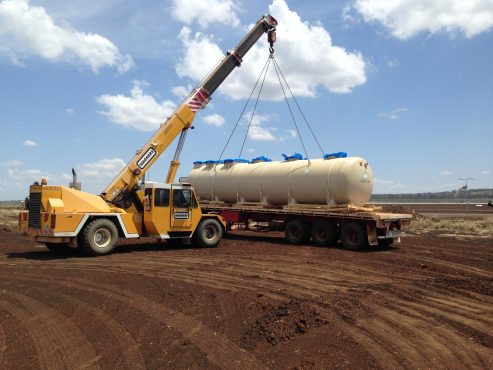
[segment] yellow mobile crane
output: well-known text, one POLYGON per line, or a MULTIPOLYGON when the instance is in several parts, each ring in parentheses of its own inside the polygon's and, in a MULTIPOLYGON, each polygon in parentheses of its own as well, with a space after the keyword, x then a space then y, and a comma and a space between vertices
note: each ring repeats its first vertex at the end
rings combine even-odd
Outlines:
POLYGON ((149 236, 162 240, 192 239, 195 244, 205 247, 217 245, 221 239, 225 223, 219 214, 203 213, 197 201, 194 189, 188 184, 173 184, 179 164, 179 157, 183 147, 187 132, 192 125, 196 112, 206 106, 214 92, 234 69, 240 65, 244 56, 263 34, 267 33, 271 49, 275 40, 276 19, 269 15, 262 17, 233 50, 228 51, 226 55, 192 92, 106 188, 100 195, 90 194, 76 189, 77 180, 74 172, 73 186, 69 187, 48 185, 45 179, 40 184, 36 183, 30 186, 27 210, 19 213, 19 227, 52 250, 75 245, 88 255, 102 255, 110 253, 114 248, 118 237, 133 238, 149 236), (161 183, 147 183, 142 181, 146 172, 178 135, 178 144, 165 181, 161 183))

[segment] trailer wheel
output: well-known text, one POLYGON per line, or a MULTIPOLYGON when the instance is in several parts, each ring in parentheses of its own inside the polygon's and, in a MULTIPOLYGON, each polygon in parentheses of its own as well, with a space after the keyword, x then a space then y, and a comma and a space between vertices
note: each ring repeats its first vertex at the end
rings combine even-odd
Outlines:
POLYGON ((86 225, 79 235, 78 243, 81 250, 84 254, 91 256, 99 256, 109 254, 114 249, 118 236, 118 231, 114 223, 107 219, 101 218, 93 221, 86 225))
POLYGON ((311 235, 312 241, 315 245, 322 246, 331 246, 336 245, 340 237, 340 231, 338 227, 335 223, 330 221, 321 220, 314 223, 311 229, 311 235))
POLYGON ((193 242, 197 244, 201 247, 215 247, 219 243, 222 238, 223 230, 221 224, 216 219, 212 218, 206 218, 200 222, 193 236, 193 242))
POLYGON ((304 243, 308 241, 310 236, 309 227, 308 223, 306 221, 299 218, 296 218, 289 221, 288 222, 285 227, 285 236, 288 242, 292 244, 300 244, 304 243))
POLYGON ((47 242, 45 243, 44 243, 47 248, 48 249, 52 252, 63 252, 68 250, 68 243, 53 243, 47 242))
POLYGON ((355 222, 351 222, 343 226, 341 234, 341 240, 343 245, 346 249, 355 250, 360 250, 369 247, 368 237, 366 228, 364 224, 355 222))

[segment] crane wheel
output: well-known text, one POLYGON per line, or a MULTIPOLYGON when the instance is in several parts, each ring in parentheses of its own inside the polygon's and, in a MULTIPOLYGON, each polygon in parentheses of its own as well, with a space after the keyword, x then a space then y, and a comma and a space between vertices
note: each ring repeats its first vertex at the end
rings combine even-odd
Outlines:
POLYGON ((369 247, 367 230, 365 224, 355 222, 351 222, 344 225, 341 232, 341 241, 343 245, 346 249, 355 250, 361 250, 369 247))
POLYGON ((291 244, 300 244, 305 243, 309 240, 310 234, 309 224, 304 220, 299 218, 295 218, 289 221, 288 221, 285 227, 285 236, 287 241, 291 244))
POLYGON ((223 231, 222 227, 218 220, 211 218, 206 218, 201 221, 198 226, 193 235, 192 239, 193 243, 201 247, 209 248, 217 246, 221 239, 222 239, 223 231))
POLYGON ((99 256, 109 254, 114 249, 118 236, 118 231, 114 223, 108 219, 100 218, 101 219, 96 219, 86 225, 79 235, 78 245, 83 253, 90 256, 99 256))
POLYGON ((340 230, 336 223, 329 221, 321 220, 316 222, 312 225, 311 232, 311 236, 313 244, 320 246, 332 246, 336 245, 340 237, 340 230))

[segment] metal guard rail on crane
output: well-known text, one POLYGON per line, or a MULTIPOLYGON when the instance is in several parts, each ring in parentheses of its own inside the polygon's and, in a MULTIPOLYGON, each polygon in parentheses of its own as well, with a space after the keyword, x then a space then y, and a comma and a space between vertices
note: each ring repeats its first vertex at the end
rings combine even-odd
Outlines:
POLYGON ((106 188, 101 194, 102 198, 109 203, 121 208, 128 209, 134 204, 136 208, 140 208, 140 203, 135 195, 139 188, 138 183, 152 165, 179 134, 180 137, 176 152, 170 166, 166 182, 170 183, 174 180, 179 164, 179 157, 186 135, 187 130, 191 127, 197 110, 204 108, 210 100, 211 96, 233 70, 241 65, 242 59, 263 34, 267 32, 271 50, 275 41, 275 29, 277 25, 276 19, 269 15, 264 15, 233 50, 228 51, 225 56, 217 65, 189 95, 150 139, 136 154, 133 158, 106 188))

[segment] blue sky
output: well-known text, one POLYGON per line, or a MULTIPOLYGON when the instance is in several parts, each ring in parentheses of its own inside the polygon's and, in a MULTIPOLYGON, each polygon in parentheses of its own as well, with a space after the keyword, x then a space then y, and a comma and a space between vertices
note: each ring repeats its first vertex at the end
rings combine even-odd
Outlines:
MULTIPOLYGON (((46 176, 51 184, 69 184, 72 166, 76 169, 85 190, 98 194, 151 135, 225 51, 234 47, 256 20, 270 12, 279 22, 276 58, 325 152, 343 151, 366 158, 372 166, 375 178, 374 193, 426 192, 458 189, 463 183, 459 177, 473 177, 469 187, 493 189, 493 0, 404 0, 397 2, 378 0, 325 1, 303 0, 238 1, 234 0, 184 1, 139 1, 107 0, 103 2, 23 0, 2 0, 0 4, 0 121, 2 144, 0 148, 0 200, 23 199, 31 183, 46 176)), ((217 92, 205 110, 199 112, 182 154, 179 175, 184 176, 191 170, 193 160, 218 158, 268 55, 266 40, 262 38, 217 92)), ((265 155, 274 159, 282 159, 281 153, 303 152, 274 73, 271 69, 242 156, 248 158, 265 155)), ((151 181, 164 180, 174 150, 172 146, 148 172, 151 181)), ((237 157, 247 127, 247 119, 243 118, 224 157, 237 157)), ((311 158, 321 157, 320 152, 298 115, 302 136, 311 158)))

